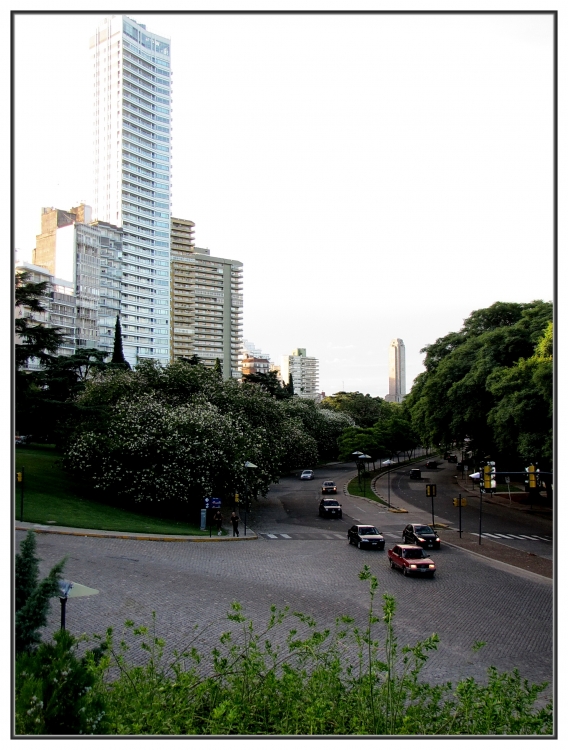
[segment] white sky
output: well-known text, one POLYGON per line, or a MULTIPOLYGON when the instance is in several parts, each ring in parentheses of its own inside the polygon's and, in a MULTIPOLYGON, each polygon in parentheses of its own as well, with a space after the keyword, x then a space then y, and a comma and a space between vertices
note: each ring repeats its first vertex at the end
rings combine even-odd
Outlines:
MULTIPOLYGON (((471 311, 502 301, 553 299, 553 20, 551 15, 154 15, 132 12, 130 16, 155 32, 171 38, 173 81, 173 215, 196 221, 196 245, 244 263, 244 335, 279 363, 281 356, 300 346, 320 360, 320 388, 328 394, 344 389, 384 396, 388 391, 388 346, 392 337, 405 340, 408 391, 422 366, 421 348, 460 326, 471 311)), ((92 99, 89 38, 103 15, 33 15, 16 17, 14 53, 15 207, 14 241, 20 258, 31 260, 42 205, 68 209, 82 199, 93 204, 90 180, 92 99)))

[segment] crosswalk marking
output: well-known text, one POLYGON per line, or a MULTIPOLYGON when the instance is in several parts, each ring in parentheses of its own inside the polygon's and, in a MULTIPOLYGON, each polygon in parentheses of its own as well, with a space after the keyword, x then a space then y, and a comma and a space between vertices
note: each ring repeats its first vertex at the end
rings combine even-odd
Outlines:
MULTIPOLYGON (((521 535, 483 532, 480 536, 498 539, 514 539, 534 541, 539 541, 552 542, 552 538, 548 536, 532 535, 521 535)), ((474 532, 470 532, 473 536, 478 536, 478 533, 474 532)))
POLYGON ((287 539, 290 539, 293 538, 288 535, 283 533, 282 534, 281 532, 280 536, 287 539))
POLYGON ((277 535, 273 534, 268 534, 267 532, 266 536, 270 538, 274 539, 278 538, 277 535))

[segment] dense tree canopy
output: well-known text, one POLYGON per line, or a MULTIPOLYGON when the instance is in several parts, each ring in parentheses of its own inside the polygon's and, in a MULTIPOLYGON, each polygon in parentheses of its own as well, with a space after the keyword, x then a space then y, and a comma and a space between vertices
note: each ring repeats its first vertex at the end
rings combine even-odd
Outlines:
POLYGON ((323 408, 338 412, 347 414, 352 417, 358 427, 371 427, 386 415, 391 413, 393 405, 378 397, 372 397, 368 394, 365 395, 359 392, 347 392, 341 391, 333 395, 325 398, 320 402, 323 408))
POLYGON ((340 456, 341 460, 350 460, 356 450, 368 454, 374 462, 380 457, 397 457, 401 454, 405 454, 409 457, 412 452, 420 443, 419 438, 411 423, 410 415, 402 405, 394 404, 389 404, 389 410, 384 412, 382 418, 371 427, 364 428, 355 426, 345 430, 339 440, 340 456))
POLYGON ((404 403, 424 444, 463 444, 466 439, 475 457, 498 454, 508 461, 542 460, 550 465, 552 458, 552 303, 536 301, 529 303, 496 303, 489 308, 473 312, 465 321, 461 331, 450 333, 422 350, 425 354, 425 371, 419 375, 404 403))
POLYGON ((322 457, 337 455, 337 438, 352 421, 348 416, 329 414, 312 402, 298 397, 278 401, 259 384, 220 379, 212 369, 180 361, 164 366, 145 360, 130 371, 104 371, 88 382, 76 401, 82 415, 67 445, 64 464, 75 474, 119 503, 162 503, 170 508, 182 506, 195 510, 199 509, 204 496, 232 497, 234 493, 265 494, 270 484, 286 471, 313 465, 322 457), (246 460, 256 465, 256 470, 246 470, 246 460))

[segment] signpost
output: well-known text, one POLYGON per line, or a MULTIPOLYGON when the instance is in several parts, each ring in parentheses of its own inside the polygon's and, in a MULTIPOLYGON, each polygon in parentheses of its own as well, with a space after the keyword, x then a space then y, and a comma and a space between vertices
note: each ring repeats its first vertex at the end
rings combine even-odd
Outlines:
POLYGON ((453 498, 453 502, 454 506, 459 506, 459 535, 461 539, 462 533, 462 519, 461 510, 462 506, 467 506, 467 499, 461 497, 461 493, 459 493, 458 498, 453 498))
POLYGON ((432 527, 435 524, 434 519, 434 498, 436 495, 436 484, 426 484, 426 496, 431 497, 432 501, 432 527))
POLYGON ((24 493, 24 466, 21 467, 21 472, 17 472, 16 478, 19 485, 20 483, 20 521, 23 521, 23 515, 24 493))

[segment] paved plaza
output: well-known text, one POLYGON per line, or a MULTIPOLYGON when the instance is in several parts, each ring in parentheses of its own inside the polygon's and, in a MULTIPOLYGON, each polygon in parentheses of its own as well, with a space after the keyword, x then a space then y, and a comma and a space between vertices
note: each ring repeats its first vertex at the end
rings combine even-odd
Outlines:
MULTIPOLYGON (((516 667, 531 681, 552 680, 552 585, 550 579, 517 570, 448 546, 436 552, 437 574, 433 580, 407 578, 389 568, 385 552, 363 552, 351 546, 338 534, 324 532, 319 539, 293 539, 293 531, 314 532, 309 527, 279 525, 278 531, 291 537, 278 543, 262 534, 270 533, 266 527, 255 540, 220 543, 164 542, 47 534, 37 535, 37 546, 43 572, 66 555, 65 577, 99 590, 98 596, 70 599, 67 604, 67 628, 76 635, 102 633, 111 625, 119 635, 127 618, 139 625, 150 625, 155 610, 157 634, 165 640, 167 653, 185 648, 194 637, 196 624, 202 633, 196 645, 207 654, 230 624, 224 616, 233 600, 242 603, 245 613, 260 625, 267 621, 271 604, 312 615, 321 628, 331 626, 339 614, 350 614, 362 625, 368 612, 368 583, 359 580, 358 573, 366 563, 379 580, 379 592, 386 591, 396 596, 398 645, 413 644, 435 632, 440 636, 439 650, 432 655, 422 675, 435 683, 470 676, 482 679, 491 664, 504 671, 516 667), (470 647, 478 640, 488 644, 475 654, 470 647)), ((52 602, 48 631, 59 627, 59 602, 52 602)), ((132 649, 128 657, 134 662, 144 658, 143 653, 132 649)), ((274 638, 283 644, 287 628, 274 638)), ((25 531, 16 531, 17 547, 25 531)))

